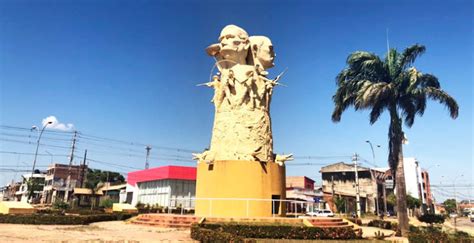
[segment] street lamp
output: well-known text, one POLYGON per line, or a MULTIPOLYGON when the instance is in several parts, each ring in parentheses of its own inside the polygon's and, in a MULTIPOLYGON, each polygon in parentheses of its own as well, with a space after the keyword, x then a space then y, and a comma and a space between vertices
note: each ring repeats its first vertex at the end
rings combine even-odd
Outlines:
MULTIPOLYGON (((374 165, 376 165, 375 154, 373 147, 373 146, 370 140, 366 140, 366 144, 367 142, 370 146, 372 153, 373 157, 373 161, 374 165)), ((380 145, 376 145, 376 146, 380 148, 380 145)))
POLYGON ((429 167, 424 169, 424 170, 429 172, 429 169, 434 167, 438 167, 441 165, 439 164, 434 164, 436 165, 429 166, 429 167))
MULTIPOLYGON (((456 190, 456 180, 464 176, 462 173, 461 175, 456 177, 452 180, 454 192, 454 196, 456 211, 456 216, 454 218, 454 228, 456 232, 457 230, 457 226, 456 228, 457 224, 456 223, 457 219, 456 221, 458 210, 458 206, 456 190)), ((445 176, 442 176, 442 178, 444 177, 445 179, 445 176)))
POLYGON ((46 153, 51 156, 51 164, 53 164, 54 155, 48 151, 46 149, 45 151, 46 153))
MULTIPOLYGON (((37 159, 38 149, 39 149, 40 141, 42 135, 44 131, 47 126, 53 123, 52 121, 48 121, 43 127, 40 132, 39 136, 38 137, 36 149, 34 158, 32 170, 31 177, 32 179, 34 172, 37 159)), ((32 130, 36 130, 39 128, 35 126, 34 126, 30 129, 32 130)))

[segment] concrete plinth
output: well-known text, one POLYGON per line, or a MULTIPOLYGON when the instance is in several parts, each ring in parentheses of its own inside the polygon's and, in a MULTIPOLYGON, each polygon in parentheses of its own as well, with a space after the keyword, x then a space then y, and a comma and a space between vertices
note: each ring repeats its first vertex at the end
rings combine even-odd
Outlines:
POLYGON ((274 214, 280 216, 284 216, 285 208, 285 203, 272 203, 271 199, 286 199, 285 182, 285 166, 281 166, 273 162, 266 163, 253 161, 215 161, 211 164, 200 162, 197 167, 196 204, 195 215, 205 217, 270 217, 274 214), (263 200, 253 200, 255 199, 265 199, 263 200))
POLYGON ((35 213, 36 210, 29 204, 25 202, 7 201, 0 201, 0 214, 31 214, 35 213))

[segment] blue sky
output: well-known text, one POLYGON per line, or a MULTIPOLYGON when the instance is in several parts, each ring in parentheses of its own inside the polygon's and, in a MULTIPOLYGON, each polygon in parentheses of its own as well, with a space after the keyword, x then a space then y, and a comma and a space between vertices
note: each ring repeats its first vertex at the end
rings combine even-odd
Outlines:
MULTIPOLYGON (((270 72, 271 77, 288 68, 282 80, 288 87, 278 87, 274 93, 271 111, 273 126, 275 150, 300 156, 328 156, 327 158, 299 159, 295 163, 326 164, 343 160, 348 162, 355 151, 373 164, 368 139, 382 147, 375 149, 377 166, 386 166, 388 121, 386 113, 375 125, 369 125, 367 112, 346 111, 340 123, 334 124, 330 119, 333 106, 331 98, 336 89, 334 78, 343 67, 348 54, 359 49, 384 55, 386 51, 386 33, 388 28, 390 46, 401 49, 416 43, 424 44, 428 51, 414 64, 420 71, 436 75, 442 83, 442 88, 456 98, 460 106, 460 117, 455 120, 450 119, 446 110, 436 102, 430 102, 424 116, 416 119, 414 127, 404 129, 410 141, 404 148, 405 157, 416 157, 424 168, 430 168, 432 182, 445 184, 463 174, 458 183, 472 184, 473 170, 473 29, 473 7, 471 1, 404 1, 400 2, 356 1, 244 1, 225 3, 221 1, 84 1, 0 1, 0 125, 28 128, 34 125, 40 126, 43 118, 54 116, 62 123, 72 123, 84 136, 78 140, 78 154, 82 155, 84 148, 89 150, 88 158, 119 165, 120 171, 125 172, 132 167, 143 168, 145 150, 141 144, 153 144, 151 166, 169 164, 193 165, 189 162, 172 160, 173 156, 189 158, 189 152, 158 147, 201 150, 209 145, 213 119, 212 90, 195 86, 208 80, 214 60, 204 53, 204 47, 216 42, 220 31, 227 24, 240 25, 251 35, 265 35, 271 38, 277 55, 274 68, 270 72), (133 145, 102 140, 90 136, 111 138, 138 143, 133 145), (118 145, 123 148, 117 156, 118 145), (115 147, 104 147, 108 142, 115 147)), ((0 131, 0 150, 33 153, 36 133, 3 127, 0 131)), ((40 146, 40 154, 53 153, 55 161, 66 163, 69 150, 47 145, 70 146, 71 133, 45 133, 45 146, 40 146)), ((25 169, 32 164, 33 156, 2 153, 0 157, 0 165, 25 169)), ((288 166, 286 174, 310 176, 320 183, 319 165, 288 166)), ((0 184, 5 184, 20 173, 0 172, 0 184)), ((39 166, 50 163, 50 156, 39 156, 39 166)), ((90 162, 92 167, 107 169, 107 164, 90 162)), ((472 195, 472 189, 465 188, 462 195, 472 195)), ((439 194, 449 195, 449 189, 439 194)))

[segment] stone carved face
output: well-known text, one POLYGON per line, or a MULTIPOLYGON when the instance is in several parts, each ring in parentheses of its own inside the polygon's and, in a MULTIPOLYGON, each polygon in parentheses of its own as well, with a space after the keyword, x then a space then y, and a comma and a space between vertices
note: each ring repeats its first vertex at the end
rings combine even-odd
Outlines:
POLYGON ((256 55, 257 63, 259 63, 264 69, 268 69, 269 68, 274 67, 274 59, 276 55, 275 54, 273 48, 273 46, 270 39, 264 36, 253 36, 248 39, 250 39, 250 43, 252 50, 256 55))
POLYGON ((240 64, 245 64, 245 59, 247 56, 249 45, 249 38, 247 32, 241 28, 237 26, 233 25, 228 25, 222 30, 219 38, 220 44, 219 43, 220 49, 220 55, 225 59, 231 60, 240 64))

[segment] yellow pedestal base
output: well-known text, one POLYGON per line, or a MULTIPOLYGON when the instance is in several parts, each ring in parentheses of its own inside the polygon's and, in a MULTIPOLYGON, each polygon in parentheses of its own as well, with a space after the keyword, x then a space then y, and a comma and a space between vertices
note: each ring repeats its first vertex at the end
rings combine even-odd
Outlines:
POLYGON ((215 161, 210 165, 203 162, 198 164, 197 169, 196 202, 195 215, 203 217, 270 217, 274 214, 280 216, 284 216, 285 208, 285 204, 276 202, 272 203, 271 199, 286 199, 285 182, 285 167, 272 162, 265 163, 253 161, 215 161))
POLYGON ((0 214, 31 214, 35 213, 36 209, 34 208, 29 204, 25 202, 7 201, 0 201, 0 214))

